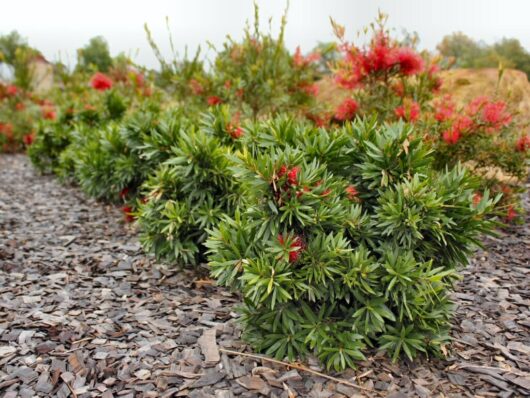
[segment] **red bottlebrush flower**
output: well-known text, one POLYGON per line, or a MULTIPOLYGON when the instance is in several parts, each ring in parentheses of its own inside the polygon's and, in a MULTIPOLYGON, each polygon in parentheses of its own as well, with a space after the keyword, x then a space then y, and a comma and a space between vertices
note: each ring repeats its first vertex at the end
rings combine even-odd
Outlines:
POLYGON ((25 104, 20 102, 15 105, 15 109, 18 111, 23 111, 25 108, 25 104))
POLYGON ((239 88, 241 89, 236 90, 235 94, 237 98, 242 98, 244 94, 244 92, 243 88, 239 88))
POLYGON ((316 97, 317 96, 319 91, 319 87, 315 84, 304 84, 299 86, 299 88, 307 94, 307 95, 316 97))
POLYGON ((282 165, 279 170, 277 174, 280 179, 282 177, 287 173, 288 169, 286 165, 282 165))
POLYGON ((41 108, 42 115, 44 119, 49 120, 55 120, 56 118, 56 113, 54 109, 48 106, 46 106, 41 108))
POLYGON ((211 96, 207 98, 207 102, 209 106, 214 106, 222 103, 223 102, 222 99, 217 96, 211 96))
POLYGON ((479 96, 470 101, 470 102, 466 107, 466 113, 470 116, 474 116, 481 110, 483 106, 489 102, 489 101, 488 97, 484 96, 479 96))
POLYGON ((35 136, 32 132, 31 134, 27 134, 23 136, 23 142, 27 145, 25 146, 29 146, 34 142, 35 136))
POLYGON ((469 117, 464 115, 460 115, 455 121, 453 125, 453 130, 457 131, 460 133, 468 132, 470 130, 474 127, 474 123, 472 119, 469 117))
POLYGON ((335 114, 335 118, 340 121, 345 121, 350 120, 354 118, 358 110, 359 106, 355 100, 351 98, 346 98, 337 108, 335 114))
POLYGON ((453 145, 457 143, 459 140, 461 136, 459 131, 455 128, 444 131, 442 135, 443 140, 449 145, 453 145))
POLYGON ((420 106, 417 102, 413 101, 411 102, 407 102, 403 105, 399 106, 395 108, 394 112, 397 117, 406 121, 413 122, 418 121, 420 114, 420 106))
POLYGON ((506 110, 506 104, 500 100, 499 102, 487 103, 483 106, 481 114, 481 118, 484 123, 492 125, 495 128, 499 128, 507 126, 511 121, 512 117, 506 110))
POLYGON ((128 197, 129 192, 129 188, 127 187, 126 187, 121 190, 119 195, 122 200, 126 199, 127 195, 128 197))
POLYGON ((435 101, 434 104, 435 109, 435 113, 434 118, 439 122, 443 122, 451 119, 454 113, 455 109, 455 105, 450 96, 446 94, 441 101, 435 101))
POLYGON ((343 60, 340 65, 340 67, 337 71, 335 78, 335 82, 339 85, 347 89, 353 89, 360 85, 366 74, 365 69, 365 60, 364 54, 356 47, 345 43, 341 48, 345 55, 343 60))
POLYGON ((509 205, 507 210, 506 219, 508 222, 512 222, 518 215, 517 211, 515 210, 513 205, 509 205))
POLYGON ((293 186, 297 185, 298 181, 298 175, 301 170, 300 167, 296 166, 292 168, 291 168, 288 173, 287 175, 288 183, 289 185, 293 186))
POLYGON ((18 92, 18 87, 14 85, 8 85, 6 88, 6 94, 9 96, 15 96, 18 92))
POLYGON ((355 186, 351 185, 344 189, 349 200, 355 200, 358 194, 358 192, 355 186))
POLYGON ((93 89, 100 91, 104 91, 108 90, 112 88, 113 84, 112 80, 107 76, 100 72, 96 72, 93 76, 90 83, 93 89))
POLYGON ((200 83, 195 79, 191 79, 189 83, 189 86, 191 90, 194 95, 201 95, 204 91, 204 89, 200 83))
POLYGON ((318 127, 324 127, 328 126, 332 117, 331 115, 324 113, 320 115, 310 114, 306 114, 306 117, 310 120, 318 127))
POLYGON ((133 210, 134 209, 130 206, 127 205, 122 207, 122 211, 123 211, 125 217, 125 221, 131 223, 129 222, 133 222, 135 218, 133 214, 132 215, 133 210))
POLYGON ((232 138, 237 139, 243 136, 244 134, 244 132, 242 128, 238 126, 235 126, 230 123, 229 122, 226 126, 226 130, 232 138))
POLYGON ((407 47, 397 48, 394 55, 395 61, 399 66, 401 73, 408 76, 412 75, 417 74, 423 71, 424 67, 424 63, 423 58, 412 49, 407 47))
POLYGON ((396 60, 396 52, 394 48, 390 46, 388 37, 382 32, 379 32, 371 44, 371 47, 369 52, 365 54, 362 58, 365 72, 369 74, 387 70, 395 64, 396 60))
POLYGON ((230 80, 226 80, 224 84, 224 88, 227 90, 229 90, 231 87, 231 82, 230 80))
POLYGON ((85 104, 84 106, 84 110, 89 111, 96 111, 96 107, 94 105, 90 104, 85 104))
POLYGON ((521 152, 525 152, 530 149, 530 135, 526 135, 519 138, 516 144, 516 151, 521 152))
POLYGON ((476 207, 481 201, 483 197, 481 194, 477 192, 477 193, 474 194, 472 201, 474 206, 476 207))
MULTIPOLYGON (((300 236, 295 236, 293 241, 290 246, 290 249, 295 249, 297 250, 290 251, 289 254, 289 262, 292 263, 296 262, 299 258, 301 254, 301 252, 304 248, 304 244, 300 236)), ((278 240, 282 246, 285 244, 285 240, 282 234, 278 235, 278 240)))

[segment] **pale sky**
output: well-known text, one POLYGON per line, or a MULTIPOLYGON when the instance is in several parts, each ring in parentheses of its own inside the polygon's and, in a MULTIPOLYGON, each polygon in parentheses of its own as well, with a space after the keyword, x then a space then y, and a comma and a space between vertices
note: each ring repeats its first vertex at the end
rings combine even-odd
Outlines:
MULTIPOLYGON (((206 50, 206 40, 220 47, 227 33, 236 38, 241 37, 245 21, 253 19, 253 0, 247 0, 95 0, 85 1, 63 0, 8 0, 0 3, 0 35, 16 29, 50 60, 61 59, 71 65, 75 63, 75 50, 86 44, 91 37, 102 34, 107 40, 113 55, 123 52, 130 54, 137 63, 152 67, 158 65, 146 40, 143 25, 146 21, 153 32, 155 39, 165 54, 169 55, 168 36, 165 25, 165 17, 169 16, 171 29, 177 50, 182 53, 186 44, 192 53, 199 44, 206 50)), ((525 47, 530 50, 530 0, 305 0, 291 0, 286 31, 286 44, 292 50, 299 44, 303 51, 308 51, 320 41, 332 41, 333 37, 329 16, 347 28, 347 36, 353 39, 356 32, 374 20, 379 9, 389 15, 388 26, 399 31, 404 28, 411 32, 417 31, 421 39, 420 48, 434 49, 444 35, 460 30, 475 39, 491 43, 504 37, 517 37, 525 47)), ((286 0, 258 0, 263 28, 268 30, 268 18, 273 17, 273 32, 277 32, 281 16, 286 5, 286 0)))

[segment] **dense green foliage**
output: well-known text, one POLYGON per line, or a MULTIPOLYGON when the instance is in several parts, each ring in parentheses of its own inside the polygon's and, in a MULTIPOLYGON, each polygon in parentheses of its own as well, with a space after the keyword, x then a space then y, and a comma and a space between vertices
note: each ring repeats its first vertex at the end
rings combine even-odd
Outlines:
MULTIPOLYGON (((244 297, 243 318, 246 338, 259 350, 279 358, 315 353, 328 367, 338 370, 354 366, 354 361, 363 358, 362 350, 367 346, 375 346, 397 359, 402 353, 413 359, 419 351, 437 353, 447 340, 451 306, 449 295, 458 267, 466 264, 467 258, 481 233, 487 233, 493 224, 484 217, 496 203, 486 193, 478 204, 473 203, 477 182, 461 167, 442 173, 433 172, 431 153, 409 127, 402 125, 378 126, 372 121, 358 122, 341 129, 339 133, 349 143, 340 149, 349 162, 333 176, 327 169, 327 163, 318 162, 307 147, 304 151, 287 145, 284 149, 273 148, 255 156, 243 152, 234 169, 235 175, 252 188, 248 208, 232 217, 227 217, 213 230, 207 243, 212 274, 219 283, 242 291, 244 297)), ((327 135, 326 131, 312 131, 317 135, 327 135)))

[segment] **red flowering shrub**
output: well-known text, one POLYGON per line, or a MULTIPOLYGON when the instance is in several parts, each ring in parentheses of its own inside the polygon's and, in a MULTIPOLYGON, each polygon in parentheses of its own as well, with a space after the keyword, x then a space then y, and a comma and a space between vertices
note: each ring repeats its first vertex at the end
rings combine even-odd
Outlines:
POLYGON ((335 119, 339 121, 343 121, 352 120, 355 116, 359 107, 358 103, 354 99, 350 98, 346 98, 337 108, 335 114, 335 119))
MULTIPOLYGON (((351 95, 357 104, 356 113, 362 116, 375 114, 380 121, 386 121, 400 119, 411 122, 417 121, 420 117, 422 108, 432 97, 432 93, 441 85, 436 73, 439 67, 431 61, 427 61, 411 47, 401 45, 397 40, 392 40, 385 28, 382 20, 378 25, 374 27, 372 38, 367 46, 360 47, 348 42, 344 38, 344 28, 334 23, 335 32, 340 41, 340 47, 343 57, 333 65, 334 82, 341 87, 351 91, 351 95)), ((336 117, 338 121, 349 120, 336 117)))
POLYGON ((95 73, 91 79, 90 83, 92 88, 99 91, 104 91, 108 90, 112 88, 113 84, 112 80, 106 75, 104 73, 98 72, 96 73, 95 73))

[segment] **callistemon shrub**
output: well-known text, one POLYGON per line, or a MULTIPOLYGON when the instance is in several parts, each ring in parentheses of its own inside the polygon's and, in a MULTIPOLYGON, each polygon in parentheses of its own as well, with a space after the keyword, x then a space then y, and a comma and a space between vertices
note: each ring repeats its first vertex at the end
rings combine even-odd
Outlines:
POLYGON ((385 29, 383 21, 379 21, 373 28, 372 36, 367 46, 359 46, 345 40, 345 31, 342 26, 334 24, 335 33, 340 41, 339 47, 342 51, 342 56, 333 67, 333 76, 335 84, 350 91, 351 95, 343 100, 330 114, 336 122, 341 122, 352 120, 358 115, 369 115, 376 113, 380 121, 390 121, 398 119, 414 122, 420 117, 422 109, 441 85, 441 80, 437 75, 438 67, 434 59, 428 59, 418 52, 412 47, 390 37, 389 32, 385 29))
POLYGON ((337 175, 330 174, 326 163, 320 163, 305 149, 271 149, 255 156, 243 152, 234 170, 236 177, 251 188, 247 208, 224 220, 211 231, 207 243, 211 273, 219 283, 241 291, 244 299, 241 319, 247 340, 257 349, 275 357, 292 359, 310 353, 316 354, 328 368, 341 369, 354 366, 368 346, 386 351, 395 361, 402 353, 412 360, 419 352, 438 353, 447 341, 451 306, 449 295, 457 275, 457 268, 465 264, 480 235, 489 231, 493 224, 485 216, 496 202, 485 193, 476 201, 476 183, 461 166, 442 173, 433 172, 431 153, 405 124, 378 127, 374 121, 359 121, 335 133, 347 136, 349 143, 343 149, 350 158, 350 166, 337 175))
MULTIPOLYGON (((207 236, 206 229, 213 228, 225 214, 233 215, 236 207, 240 205, 244 198, 242 187, 230 170, 231 162, 229 158, 233 146, 225 144, 217 134, 221 134, 225 126, 216 122, 216 118, 205 117, 205 126, 191 126, 186 130, 181 132, 178 142, 172 147, 169 159, 162 163, 143 185, 144 198, 140 202, 136 216, 141 231, 140 239, 145 249, 153 253, 159 258, 179 266, 194 265, 204 260, 204 242, 207 236)), ((230 130, 224 132, 232 139, 230 130)))
POLYGON ((426 126, 429 132, 428 137, 432 142, 435 149, 435 159, 436 167, 443 168, 447 165, 451 166, 459 162, 463 163, 481 177, 484 185, 503 194, 501 205, 508 221, 517 217, 518 199, 516 194, 524 190, 523 183, 526 179, 530 152, 530 137, 524 133, 524 129, 516 125, 506 103, 501 100, 480 96, 475 98, 463 106, 457 106, 451 96, 447 95, 433 102, 432 124, 426 119, 426 126))

